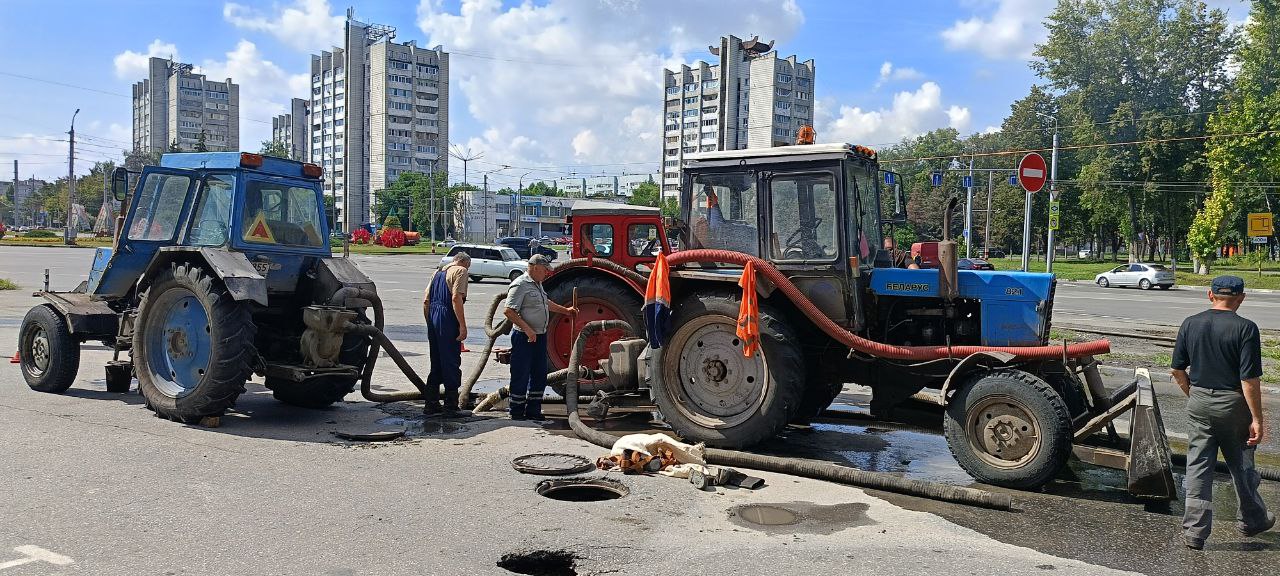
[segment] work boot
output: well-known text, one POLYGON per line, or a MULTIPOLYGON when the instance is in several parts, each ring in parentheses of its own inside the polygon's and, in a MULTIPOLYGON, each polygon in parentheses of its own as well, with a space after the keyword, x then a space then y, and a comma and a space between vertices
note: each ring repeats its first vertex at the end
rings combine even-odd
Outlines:
POLYGON ((445 418, 464 418, 472 415, 471 410, 463 410, 459 408, 459 394, 458 390, 446 390, 444 397, 442 413, 445 418))
POLYGON ((1203 550, 1205 543, 1205 539, 1196 538, 1189 536, 1184 536, 1184 542, 1187 548, 1194 550, 1203 550))
POLYGON ((438 389, 432 391, 432 387, 428 386, 424 393, 424 404, 423 413, 427 416, 433 416, 441 414, 442 410, 438 389))
POLYGON ((1253 537, 1269 530, 1275 526, 1276 522, 1276 517, 1272 514, 1268 512, 1266 521, 1258 527, 1250 528, 1239 527, 1238 529, 1241 535, 1247 537, 1253 537))

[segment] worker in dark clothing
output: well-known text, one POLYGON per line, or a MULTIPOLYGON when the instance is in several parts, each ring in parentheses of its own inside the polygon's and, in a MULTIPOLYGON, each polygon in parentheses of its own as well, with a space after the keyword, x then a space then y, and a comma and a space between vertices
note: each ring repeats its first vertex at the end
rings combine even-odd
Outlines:
POLYGON ((542 398, 547 382, 547 333, 551 313, 570 315, 577 314, 575 308, 561 306, 549 299, 542 285, 543 280, 549 275, 551 260, 544 255, 534 254, 528 261, 528 271, 510 283, 505 316, 512 322, 510 371, 512 380, 509 386, 510 416, 512 420, 543 420, 542 407, 542 398))
POLYGON ((1262 370, 1260 337, 1257 324, 1236 314, 1245 297, 1243 280, 1235 276, 1219 276, 1212 281, 1209 293, 1212 308, 1185 319, 1179 330, 1171 362, 1173 378, 1188 397, 1188 451, 1185 481, 1184 540, 1189 549, 1202 549, 1212 529, 1212 492, 1217 456, 1220 449, 1230 472, 1239 503, 1236 529, 1244 536, 1255 536, 1273 527, 1276 519, 1267 509, 1259 493, 1260 478, 1254 463, 1256 446, 1262 442, 1265 434, 1260 381, 1262 370))
POLYGON ((442 414, 446 417, 456 417, 466 415, 459 411, 458 396, 461 383, 461 358, 462 344, 467 335, 464 307, 467 294, 468 274, 471 258, 466 252, 459 252, 452 257, 452 261, 436 272, 424 296, 424 315, 427 322, 430 368, 426 383, 424 414, 428 416, 442 414), (445 390, 443 407, 440 400, 439 390, 442 384, 445 390))

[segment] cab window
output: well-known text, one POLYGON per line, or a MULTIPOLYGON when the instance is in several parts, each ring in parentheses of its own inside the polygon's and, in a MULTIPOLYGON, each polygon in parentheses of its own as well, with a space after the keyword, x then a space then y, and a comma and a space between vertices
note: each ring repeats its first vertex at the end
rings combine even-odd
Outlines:
POLYGON ((232 197, 235 186, 235 175, 210 175, 201 182, 201 189, 193 215, 191 228, 188 237, 188 244, 198 246, 221 246, 228 240, 231 226, 231 207, 232 197))
POLYGON ((585 226, 584 240, 589 243, 594 250, 595 254, 601 257, 610 257, 613 252, 613 226, 606 224, 595 224, 593 225, 585 226))
POLYGON ((852 252, 857 254, 863 263, 869 264, 873 262, 882 245, 880 225, 880 207, 877 172, 868 164, 850 161, 846 163, 846 205, 849 213, 846 218, 847 236, 853 243, 852 252))
POLYGON ((156 241, 169 241, 174 237, 191 182, 191 177, 158 173, 149 174, 132 202, 136 205, 128 237, 133 240, 156 241))
POLYGON ((816 174, 780 175, 769 179, 771 206, 771 232, 769 237, 770 255, 774 260, 830 260, 837 256, 836 202, 834 178, 829 172, 816 174))
POLYGON ((691 241, 689 249, 724 249, 759 256, 760 234, 757 223, 757 208, 758 196, 754 174, 743 172, 695 174, 692 179, 690 222, 691 241))
POLYGON ((633 224, 628 227, 628 252, 630 256, 639 257, 656 256, 661 250, 661 244, 659 239, 657 226, 650 224, 633 224))
POLYGON ((324 241, 320 234, 323 228, 315 189, 295 186, 280 182, 252 180, 246 185, 241 236, 244 241, 255 244, 309 247, 320 247, 324 241))

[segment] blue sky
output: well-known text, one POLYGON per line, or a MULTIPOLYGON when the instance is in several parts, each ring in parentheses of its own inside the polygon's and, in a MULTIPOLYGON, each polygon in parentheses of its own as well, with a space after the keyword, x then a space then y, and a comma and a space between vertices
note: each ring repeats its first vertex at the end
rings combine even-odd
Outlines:
MULTIPOLYGON (((491 182, 501 185, 527 171, 542 179, 562 175, 656 171, 660 152, 661 68, 712 57, 705 51, 722 33, 775 39, 781 54, 816 59, 819 140, 881 145, 945 125, 973 133, 999 124, 1011 105, 1037 80, 1026 64, 1032 45, 1044 36, 1042 20, 1055 3, 1051 0, 914 0, 903 2, 848 0, 740 0, 732 3, 691 0, 540 0, 532 3, 489 0, 352 1, 358 20, 395 25, 398 41, 417 40, 422 45, 443 44, 452 56, 451 141, 485 155, 471 165, 472 173, 491 172, 491 182)), ((219 79, 228 73, 241 87, 241 148, 255 150, 270 133, 270 117, 282 111, 290 96, 304 96, 310 53, 335 42, 347 4, 316 0, 261 2, 119 0, 114 2, 1 0, 0 9, 0 141, 0 178, 11 178, 13 158, 21 162, 21 176, 51 177, 66 173, 66 128, 73 111, 80 107, 77 172, 83 172, 93 160, 116 158, 129 139, 131 84, 142 78, 138 68, 148 54, 179 57, 219 79)), ((1244 18, 1248 3, 1237 0, 1214 0, 1237 22, 1244 18)))

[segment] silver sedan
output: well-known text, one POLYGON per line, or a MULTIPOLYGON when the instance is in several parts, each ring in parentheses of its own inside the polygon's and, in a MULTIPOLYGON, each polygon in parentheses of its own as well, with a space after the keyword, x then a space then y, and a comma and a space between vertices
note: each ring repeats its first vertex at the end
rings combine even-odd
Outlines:
POLYGON ((1097 275, 1094 280, 1100 287, 1123 286, 1135 286, 1145 290, 1155 287, 1166 290, 1175 284, 1175 272, 1161 264, 1145 263, 1132 263, 1118 266, 1111 270, 1097 275))

